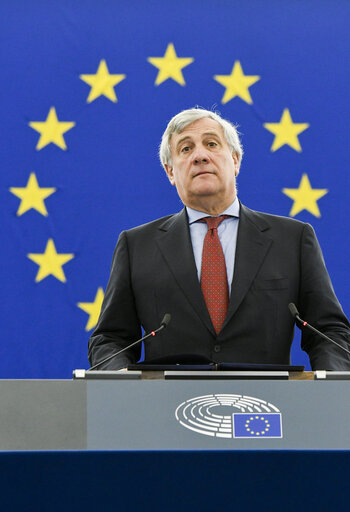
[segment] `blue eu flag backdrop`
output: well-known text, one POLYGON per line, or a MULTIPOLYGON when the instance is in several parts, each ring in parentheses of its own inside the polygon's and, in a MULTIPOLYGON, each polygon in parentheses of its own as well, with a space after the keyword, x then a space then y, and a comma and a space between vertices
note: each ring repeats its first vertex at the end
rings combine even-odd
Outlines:
MULTIPOLYGON (((108 277, 113 250, 120 231, 180 210, 182 206, 158 162, 157 148, 166 123, 177 111, 197 105, 216 109, 239 126, 245 151, 238 183, 239 198, 247 207, 312 223, 321 243, 334 287, 346 313, 350 311, 347 289, 348 264, 349 160, 348 142, 349 122, 349 2, 345 1, 262 2, 258 0, 212 2, 193 0, 138 2, 107 0, 43 1, 3 0, 0 5, 1 42, 0 57, 2 81, 1 110, 1 203, 1 301, 0 378, 69 378, 73 368, 87 367, 87 341, 98 317, 108 277)), ((296 338, 292 354, 294 364, 307 362, 296 338)))

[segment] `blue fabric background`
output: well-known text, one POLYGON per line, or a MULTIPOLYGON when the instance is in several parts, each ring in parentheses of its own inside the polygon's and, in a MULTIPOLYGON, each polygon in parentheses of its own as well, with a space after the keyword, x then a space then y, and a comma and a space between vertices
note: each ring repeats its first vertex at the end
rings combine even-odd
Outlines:
MULTIPOLYGON (((313 188, 329 190, 319 201, 320 219, 305 210, 295 217, 313 225, 320 240, 334 287, 346 313, 350 312, 348 288, 349 168, 349 25, 350 3, 345 1, 201 1, 59 0, 3 0, 0 5, 1 127, 0 150, 0 237, 1 243, 0 378, 69 378, 73 368, 87 367, 88 314, 77 306, 77 302, 93 302, 98 288, 106 286, 113 250, 120 231, 179 210, 182 206, 156 158, 161 135, 170 117, 182 109, 198 105, 208 108, 215 106, 226 117, 239 124, 245 151, 238 183, 240 201, 253 209, 288 216, 294 202, 281 192, 283 188, 298 188, 301 177, 306 172, 313 188), (294 122, 309 123, 310 127, 298 136, 303 152, 298 152, 286 145, 274 152, 270 150, 274 136, 262 126, 266 122, 279 122, 284 108, 289 108, 294 122), (59 253, 74 253, 74 259, 62 266, 67 280, 64 284, 51 275, 36 284, 37 265, 27 257, 27 253, 43 253, 49 237, 53 239, 59 253), (35 171, 40 187, 56 187, 57 191, 46 200, 47 218, 33 209, 20 216, 16 215, 20 200, 8 191, 10 187, 25 187, 31 172, 35 171), (225 89, 213 79, 213 75, 229 75, 236 60, 240 61, 245 75, 260 75, 260 80, 249 88, 253 102, 252 106, 237 97, 225 104, 220 103, 225 89), (123 73, 127 78, 115 87, 117 103, 101 96, 91 103, 86 102, 91 87, 78 78, 80 74, 95 74, 101 58, 106 60, 110 73, 123 73), (60 121, 74 121, 76 126, 64 134, 67 151, 51 144, 38 151, 35 147, 40 135, 27 125, 32 121, 44 121, 53 105, 60 121), (170 78, 156 87, 157 69, 146 60, 150 57, 162 57, 171 41, 179 57, 192 57, 195 61, 182 70, 186 84, 182 86, 170 78)), ((293 363, 303 364, 307 361, 296 338, 293 349, 293 363)))

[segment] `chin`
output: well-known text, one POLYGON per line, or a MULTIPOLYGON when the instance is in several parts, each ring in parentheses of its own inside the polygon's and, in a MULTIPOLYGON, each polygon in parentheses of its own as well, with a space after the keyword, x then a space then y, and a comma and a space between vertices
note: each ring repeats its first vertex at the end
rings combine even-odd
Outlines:
POLYGON ((202 184, 201 186, 195 187, 197 188, 193 191, 193 195, 198 197, 199 196, 210 196, 218 194, 218 190, 217 187, 213 187, 212 185, 208 184, 202 184))

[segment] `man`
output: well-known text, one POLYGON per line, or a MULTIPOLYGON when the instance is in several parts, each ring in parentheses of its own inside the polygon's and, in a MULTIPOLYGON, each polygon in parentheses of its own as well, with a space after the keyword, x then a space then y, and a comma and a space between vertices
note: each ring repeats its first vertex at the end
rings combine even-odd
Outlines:
MULTIPOLYGON (((139 338, 142 326, 147 333, 156 328, 166 313, 171 313, 171 322, 167 328, 145 344, 145 359, 149 361, 171 355, 174 361, 187 355, 194 360, 204 358, 216 362, 289 364, 294 322, 287 306, 294 301, 302 317, 346 348, 350 339, 349 324, 334 293, 314 231, 310 225, 295 220, 252 211, 239 203, 236 191, 236 181, 242 157, 242 149, 235 126, 214 113, 203 109, 190 109, 177 114, 169 123, 160 143, 160 158, 168 177, 185 206, 181 212, 121 233, 115 250, 110 278, 98 323, 89 343, 89 359, 93 365, 139 338)), ((340 370, 350 369, 350 357, 339 348, 312 333, 303 331, 302 347, 309 355, 313 369, 340 370)), ((119 369, 137 361, 141 354, 138 346, 103 364, 100 369, 119 369)))

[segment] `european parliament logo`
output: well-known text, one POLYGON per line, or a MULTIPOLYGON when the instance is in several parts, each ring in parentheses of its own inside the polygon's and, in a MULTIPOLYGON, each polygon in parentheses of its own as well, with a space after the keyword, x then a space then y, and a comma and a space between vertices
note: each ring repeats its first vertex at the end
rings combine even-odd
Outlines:
POLYGON ((282 414, 276 406, 262 399, 245 395, 233 394, 212 394, 190 398, 180 404, 175 411, 175 416, 180 425, 196 433, 212 437, 233 439, 234 438, 254 439, 282 438, 282 414))

